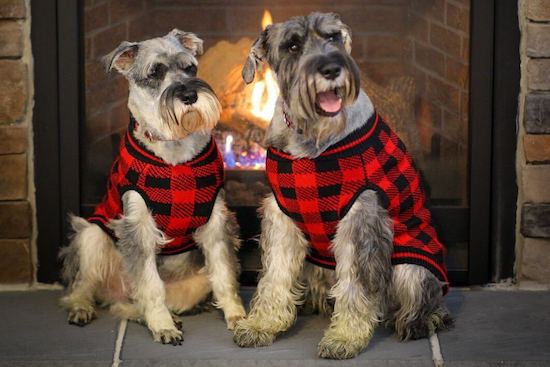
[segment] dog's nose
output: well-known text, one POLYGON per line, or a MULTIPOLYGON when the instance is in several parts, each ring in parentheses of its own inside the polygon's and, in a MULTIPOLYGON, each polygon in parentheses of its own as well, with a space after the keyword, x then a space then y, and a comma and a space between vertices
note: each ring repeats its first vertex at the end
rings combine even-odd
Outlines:
POLYGON ((335 63, 330 63, 320 66, 318 70, 321 75, 325 78, 330 80, 334 80, 335 79, 340 75, 341 71, 341 66, 335 63))
POLYGON ((195 103, 196 102, 198 98, 197 93, 195 90, 187 90, 182 93, 181 92, 181 97, 180 97, 183 103, 187 105, 191 105, 195 103))
POLYGON ((180 100, 185 104, 187 105, 191 105, 195 103, 196 102, 198 98, 197 93, 195 90, 184 90, 186 91, 182 91, 179 95, 180 100))

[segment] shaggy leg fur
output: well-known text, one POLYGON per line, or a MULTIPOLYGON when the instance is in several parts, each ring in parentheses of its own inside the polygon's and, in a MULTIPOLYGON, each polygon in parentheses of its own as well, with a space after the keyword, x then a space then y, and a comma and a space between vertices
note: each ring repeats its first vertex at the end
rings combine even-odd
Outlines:
POLYGON ((443 296, 440 283, 435 276, 426 269, 417 265, 405 264, 395 266, 390 291, 390 298, 392 302, 390 314, 390 326, 394 327, 397 335, 401 340, 416 339, 430 336, 438 330, 446 328, 452 324, 452 319, 448 311, 442 302, 443 296))
POLYGON ((303 306, 300 309, 300 314, 305 315, 318 313, 322 315, 329 316, 333 311, 334 304, 330 298, 330 290, 335 283, 335 273, 333 270, 320 267, 305 261, 302 277, 302 283, 305 287, 304 302, 303 306))
POLYGON ((345 217, 340 222, 333 244, 334 255, 337 263, 336 270, 337 281, 330 293, 336 299, 330 325, 318 347, 319 357, 334 359, 346 359, 355 357, 367 346, 385 310, 384 303, 386 288, 391 276, 390 258, 392 249, 392 236, 391 223, 385 212, 378 204, 376 193, 372 191, 366 191, 359 197, 345 217))
POLYGON ((246 314, 239 295, 237 278, 239 267, 236 252, 241 245, 237 236, 238 228, 234 216, 227 208, 221 192, 217 198, 209 221, 195 232, 194 238, 201 247, 204 254, 207 271, 215 299, 215 305, 223 310, 228 329, 233 329, 237 320, 244 318, 246 314))
POLYGON ((60 252, 60 257, 63 262, 63 271, 62 275, 64 282, 68 285, 69 293, 61 299, 61 304, 68 312, 68 322, 75 325, 82 326, 86 325, 96 317, 94 296, 100 296, 98 301, 105 301, 105 298, 113 298, 113 292, 101 292, 100 289, 107 284, 111 284, 115 288, 121 289, 120 293, 123 293, 123 282, 118 271, 120 262, 120 258, 109 236, 97 225, 91 224, 82 218, 74 216, 70 218, 74 234, 69 245, 60 252))
POLYGON ((129 279, 133 286, 132 295, 140 310, 148 327, 151 331, 155 341, 169 344, 178 345, 183 341, 182 332, 177 329, 170 313, 165 304, 165 288, 157 270, 156 261, 156 247, 167 242, 163 234, 157 227, 154 220, 141 196, 136 191, 128 191, 122 197, 124 212, 122 219, 113 222, 113 227, 116 235, 119 239, 118 246, 122 254, 123 262, 128 273, 129 279))
POLYGON ((260 243, 262 250, 263 273, 252 301, 252 308, 248 317, 238 322, 234 331, 234 342, 242 347, 253 347, 264 346, 272 344, 277 334, 287 329, 294 323, 297 312, 296 307, 301 301, 303 290, 298 281, 306 253, 307 243, 303 235, 288 216, 279 209, 273 195, 269 195, 264 201, 262 209, 263 216, 260 243))

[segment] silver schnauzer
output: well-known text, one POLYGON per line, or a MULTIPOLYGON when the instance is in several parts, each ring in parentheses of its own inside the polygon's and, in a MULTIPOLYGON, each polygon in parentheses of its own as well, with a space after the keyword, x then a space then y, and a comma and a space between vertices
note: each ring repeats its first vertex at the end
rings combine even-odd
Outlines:
POLYGON ((68 294, 62 298, 62 304, 68 312, 68 321, 79 326, 87 325, 96 316, 94 304, 108 305, 113 313, 122 318, 137 320, 147 325, 155 341, 177 345, 183 341, 180 320, 177 315, 200 306, 213 294, 215 306, 223 310, 228 329, 232 329, 236 321, 246 316, 238 291, 238 277, 239 268, 236 252, 240 245, 237 223, 233 214, 227 209, 222 188, 223 176, 223 161, 211 133, 221 114, 220 103, 209 85, 197 78, 197 55, 201 54, 203 41, 194 34, 174 29, 165 36, 136 43, 124 42, 105 58, 107 71, 115 69, 129 81, 128 105, 132 118, 109 177, 107 193, 90 218, 71 217, 74 234, 69 245, 59 255, 64 260, 63 276, 68 285, 68 294))
POLYGON ((265 170, 273 193, 266 198, 260 211, 262 218, 261 244, 263 269, 248 317, 238 322, 234 330, 234 341, 243 348, 273 344, 276 335, 288 329, 295 321, 299 307, 331 315, 330 324, 318 346, 319 357, 335 359, 353 358, 367 346, 378 324, 385 320, 402 340, 424 337, 449 324, 451 317, 441 302, 448 283, 444 260, 445 249, 437 238, 420 184, 420 176, 401 141, 376 112, 369 98, 360 87, 359 69, 351 56, 351 31, 335 14, 314 13, 267 27, 253 45, 243 70, 243 79, 249 84, 261 62, 266 62, 276 74, 281 93, 266 139, 269 147, 265 170))

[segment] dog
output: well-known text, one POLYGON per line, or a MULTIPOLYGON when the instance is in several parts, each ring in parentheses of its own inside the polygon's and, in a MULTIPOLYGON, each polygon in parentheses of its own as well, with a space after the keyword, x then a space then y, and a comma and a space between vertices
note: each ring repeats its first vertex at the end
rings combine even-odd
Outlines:
POLYGON ((313 13, 268 26, 253 44, 242 72, 246 84, 252 82, 257 68, 265 61, 274 72, 281 92, 274 115, 266 135, 268 149, 266 173, 273 192, 264 201, 259 211, 262 217, 260 241, 263 269, 248 317, 238 322, 234 330, 234 341, 241 347, 269 346, 278 334, 288 329, 294 322, 299 308, 331 315, 330 324, 318 346, 318 355, 323 358, 346 359, 355 357, 368 345, 378 324, 385 320, 402 340, 424 337, 450 324, 451 318, 442 301, 448 282, 444 261, 445 249, 437 238, 420 183, 420 176, 402 142, 376 112, 369 98, 360 87, 360 72, 351 55, 351 31, 336 14, 313 13))
POLYGON ((238 291, 239 266, 236 254, 240 244, 236 219, 226 206, 223 190, 223 159, 210 133, 220 117, 221 106, 214 92, 206 82, 197 78, 197 55, 202 54, 203 41, 194 34, 174 29, 165 36, 138 42, 123 42, 104 59, 107 71, 115 69, 129 81, 128 105, 132 118, 111 171, 105 198, 96 208, 92 216, 86 219, 74 216, 70 218, 74 233, 69 245, 60 252, 63 263, 62 277, 68 285, 68 293, 60 301, 68 313, 69 323, 81 326, 88 324, 96 315, 94 303, 109 305, 111 311, 119 317, 141 321, 149 328, 155 341, 166 344, 181 345, 183 338, 178 315, 195 309, 213 295, 214 305, 223 310, 228 329, 232 329, 236 321, 246 316, 238 291))

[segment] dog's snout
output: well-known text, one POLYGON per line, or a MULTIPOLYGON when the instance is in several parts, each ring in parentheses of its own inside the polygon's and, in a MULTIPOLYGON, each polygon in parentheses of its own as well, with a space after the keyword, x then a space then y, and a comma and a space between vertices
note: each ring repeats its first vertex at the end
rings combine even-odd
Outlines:
POLYGON ((192 105, 196 102, 198 98, 196 90, 186 88, 185 86, 180 86, 176 91, 176 97, 181 100, 184 104, 188 105, 192 105))
POLYGON ((197 100, 198 99, 197 92, 194 90, 189 90, 187 91, 186 91, 182 94, 181 99, 183 103, 189 105, 194 104, 197 100))
POLYGON ((340 75, 342 67, 334 62, 330 62, 319 67, 318 72, 325 78, 329 80, 333 80, 337 78, 340 75))

